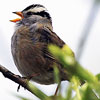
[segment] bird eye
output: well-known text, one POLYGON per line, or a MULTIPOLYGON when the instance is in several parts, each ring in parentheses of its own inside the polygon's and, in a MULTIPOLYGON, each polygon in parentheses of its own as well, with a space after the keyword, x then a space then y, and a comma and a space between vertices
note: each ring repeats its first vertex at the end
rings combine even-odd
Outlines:
POLYGON ((32 12, 27 12, 27 15, 32 15, 32 12))

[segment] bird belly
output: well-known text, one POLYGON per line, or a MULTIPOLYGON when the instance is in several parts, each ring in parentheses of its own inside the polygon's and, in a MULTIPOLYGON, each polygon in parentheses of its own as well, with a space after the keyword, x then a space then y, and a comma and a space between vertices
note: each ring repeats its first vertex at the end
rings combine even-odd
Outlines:
POLYGON ((27 40, 23 39, 19 40, 21 39, 18 40, 14 38, 17 36, 14 36, 12 40, 12 44, 11 49, 12 47, 12 53, 15 64, 19 71, 24 77, 33 76, 32 79, 34 81, 41 84, 53 84, 54 82, 54 77, 53 72, 49 72, 44 69, 47 67, 49 66, 45 66, 46 63, 44 58, 41 55, 41 47, 38 47, 38 48, 34 45, 35 46, 31 45, 31 43, 27 40))

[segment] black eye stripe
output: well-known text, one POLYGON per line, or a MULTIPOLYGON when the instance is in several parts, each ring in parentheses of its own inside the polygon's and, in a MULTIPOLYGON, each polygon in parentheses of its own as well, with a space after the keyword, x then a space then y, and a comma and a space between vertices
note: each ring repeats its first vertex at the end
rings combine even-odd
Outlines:
POLYGON ((48 13, 44 11, 40 12, 37 12, 36 15, 39 15, 43 17, 47 17, 49 20, 51 18, 49 14, 50 13, 48 13))
POLYGON ((48 17, 46 18, 51 19, 50 15, 48 15, 50 14, 44 11, 40 11, 42 12, 27 12, 27 15, 38 15, 44 17, 48 17))
POLYGON ((31 15, 35 13, 29 12, 27 12, 27 15, 31 15))

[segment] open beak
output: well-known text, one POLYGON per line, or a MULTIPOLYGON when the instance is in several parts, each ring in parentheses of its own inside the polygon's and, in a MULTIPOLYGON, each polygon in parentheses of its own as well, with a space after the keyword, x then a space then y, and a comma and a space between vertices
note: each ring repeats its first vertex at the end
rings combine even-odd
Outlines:
POLYGON ((17 18, 9 21, 14 22, 15 22, 15 23, 23 19, 24 18, 22 12, 13 12, 13 13, 18 15, 19 16, 21 17, 19 18, 17 18))

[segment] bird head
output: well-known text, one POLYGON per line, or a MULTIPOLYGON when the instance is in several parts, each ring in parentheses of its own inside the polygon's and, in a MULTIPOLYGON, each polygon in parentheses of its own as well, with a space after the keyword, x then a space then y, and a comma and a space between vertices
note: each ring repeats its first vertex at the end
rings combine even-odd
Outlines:
POLYGON ((14 22, 15 22, 15 23, 22 20, 22 19, 27 18, 33 16, 40 16, 44 18, 46 18, 50 20, 51 20, 50 14, 48 13, 46 8, 42 5, 38 4, 35 4, 31 5, 27 7, 23 10, 21 11, 13 12, 13 13, 18 15, 19 16, 21 17, 19 18, 17 18, 9 21, 14 22))

